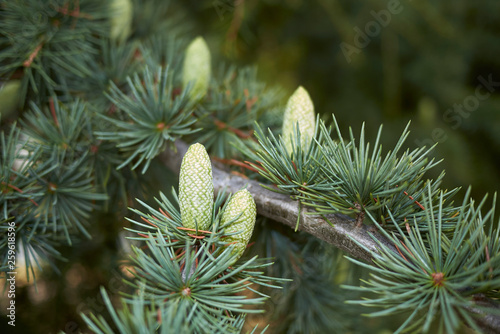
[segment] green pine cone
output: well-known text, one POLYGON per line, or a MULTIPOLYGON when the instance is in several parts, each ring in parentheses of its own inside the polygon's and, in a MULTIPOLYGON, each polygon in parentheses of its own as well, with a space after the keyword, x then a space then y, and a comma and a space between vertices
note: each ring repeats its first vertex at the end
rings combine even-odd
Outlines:
POLYGON ((211 56, 210 51, 205 41, 202 37, 197 37, 187 46, 183 67, 183 74, 182 79, 184 88, 191 82, 191 89, 189 95, 192 100, 196 100, 200 99, 206 95, 211 77, 211 56))
POLYGON ((129 36, 131 32, 132 23, 133 17, 133 7, 132 0, 112 0, 110 4, 111 15, 111 23, 110 38, 121 43, 125 41, 129 36))
POLYGON ((214 192, 211 162, 204 146, 198 143, 190 146, 183 158, 180 171, 179 192, 179 199, 181 216, 182 222, 184 227, 193 229, 206 230, 210 227, 212 217, 214 201, 214 192))
POLYGON ((314 136, 315 130, 315 115, 313 103, 307 91, 300 85, 289 99, 286 106, 283 122, 282 133, 285 144, 285 146, 289 153, 292 152, 293 128, 298 124, 301 136, 301 146, 304 151, 308 150, 311 141, 314 136))
POLYGON ((256 206, 252 196, 248 190, 242 189, 234 194, 230 199, 223 214, 220 224, 224 225, 235 219, 237 219, 224 229, 226 233, 235 232, 241 232, 236 234, 225 237, 224 240, 230 243, 234 242, 234 254, 237 254, 235 261, 240 258, 245 250, 252 235, 256 219, 256 206))

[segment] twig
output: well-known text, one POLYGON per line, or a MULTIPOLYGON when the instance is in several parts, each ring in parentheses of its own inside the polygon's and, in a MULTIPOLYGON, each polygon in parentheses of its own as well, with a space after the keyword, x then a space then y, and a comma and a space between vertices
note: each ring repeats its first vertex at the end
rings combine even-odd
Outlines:
POLYGON ((23 66, 26 67, 30 67, 36 57, 41 49, 43 45, 43 43, 40 43, 33 51, 29 56, 28 59, 23 62, 23 66))
MULTIPOLYGON (((24 193, 21 189, 15 186, 10 184, 3 181, 0 183, 1 184, 10 188, 20 193, 24 193)), ((30 200, 35 206, 39 206, 37 202, 36 202, 32 199, 29 198, 28 200, 30 200)))

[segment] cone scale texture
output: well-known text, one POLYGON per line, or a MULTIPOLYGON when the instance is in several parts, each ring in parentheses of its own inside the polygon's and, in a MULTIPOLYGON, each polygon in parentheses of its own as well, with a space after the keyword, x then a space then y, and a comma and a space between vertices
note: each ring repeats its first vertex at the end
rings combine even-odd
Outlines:
POLYGON ((225 233, 240 232, 236 234, 228 236, 224 239, 229 243, 235 242, 234 247, 237 260, 243 253, 252 235, 256 219, 256 206, 252 196, 248 190, 244 189, 235 193, 230 199, 223 214, 221 222, 223 226, 233 220, 234 220, 230 225, 225 228, 225 233))
POLYGON ((289 99, 286 106, 283 122, 282 132, 285 145, 289 153, 292 153, 293 127, 298 125, 301 135, 301 146, 304 151, 307 150, 315 132, 315 116, 313 103, 307 91, 301 86, 299 86, 289 99))
POLYGON ((210 226, 212 218, 214 199, 214 190, 212 178, 212 169, 210 160, 204 146, 198 143, 190 146, 182 161, 180 172, 179 191, 179 197, 180 209, 183 226, 187 228, 202 230, 207 230, 210 226))
POLYGON ((191 84, 191 89, 189 93, 190 98, 194 100, 201 99, 207 92, 211 76, 211 55, 208 47, 205 41, 202 37, 197 37, 187 46, 183 67, 183 75, 182 79, 183 83, 183 87, 185 87, 189 84, 191 84))

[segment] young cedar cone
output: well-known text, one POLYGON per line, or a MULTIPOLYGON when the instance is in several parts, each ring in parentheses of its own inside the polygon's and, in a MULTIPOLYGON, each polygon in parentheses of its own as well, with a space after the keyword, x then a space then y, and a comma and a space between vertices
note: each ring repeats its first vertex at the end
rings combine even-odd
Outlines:
POLYGON ((292 145, 294 130, 292 129, 298 125, 301 136, 301 147, 303 151, 307 151, 315 132, 315 116, 313 103, 307 91, 300 85, 289 99, 287 103, 284 115, 282 133, 286 148, 291 155, 292 151, 292 145))
POLYGON ((20 107, 21 97, 21 80, 12 80, 3 84, 0 88, 0 116, 6 117, 20 107))
POLYGON ((203 145, 198 143, 190 146, 183 158, 180 171, 179 192, 179 198, 181 217, 183 226, 187 228, 202 230, 207 230, 211 224, 214 201, 214 190, 212 178, 212 169, 209 157, 203 145))
POLYGON ((197 37, 187 46, 183 67, 183 74, 182 79, 184 88, 191 82, 191 89, 189 95, 192 100, 197 100, 202 98, 207 92, 211 75, 211 55, 208 47, 205 41, 202 37, 197 37))
POLYGON ((244 252, 253 232, 256 219, 256 206, 252 196, 248 190, 244 189, 235 193, 230 199, 223 214, 221 221, 222 226, 223 226, 233 220, 235 220, 225 228, 225 233, 240 232, 223 238, 229 244, 234 244, 234 250, 233 254, 236 254, 234 262, 236 262, 244 252))
POLYGON ((111 18, 110 26, 111 24, 110 37, 111 39, 120 43, 124 42, 129 36, 131 31, 132 22, 133 16, 133 7, 132 0, 112 0, 110 4, 111 18))

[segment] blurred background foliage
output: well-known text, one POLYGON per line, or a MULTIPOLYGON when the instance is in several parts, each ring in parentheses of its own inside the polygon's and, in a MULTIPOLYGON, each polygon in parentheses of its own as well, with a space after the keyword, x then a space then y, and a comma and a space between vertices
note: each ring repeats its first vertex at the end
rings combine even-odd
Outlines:
MULTIPOLYGON (((393 145, 407 122, 411 119, 411 133, 407 143, 410 148, 437 143, 435 157, 444 159, 441 166, 447 173, 443 186, 448 189, 472 184, 474 197, 479 198, 498 189, 500 174, 500 24, 498 18, 500 4, 497 0, 456 1, 428 0, 417 1, 345 0, 183 0, 175 10, 183 11, 183 26, 191 27, 191 36, 201 35, 207 40, 216 64, 222 62, 258 66, 258 77, 271 86, 277 85, 283 87, 285 100, 300 84, 308 90, 321 117, 329 122, 334 112, 344 133, 351 125, 357 134, 365 121, 368 137, 374 138, 380 124, 384 124, 384 145, 393 145), (379 26, 379 32, 366 38, 362 47, 356 47, 357 29, 364 31, 378 22, 373 14, 387 9, 390 2, 396 2, 401 10, 388 19, 386 26, 379 26), (347 57, 340 46, 348 44, 358 50, 347 57), (476 89, 481 86, 480 93, 489 95, 475 104, 476 89), (469 103, 462 113, 458 112, 456 105, 469 103), (489 88, 483 85, 489 80, 489 88)), ((106 214, 96 213, 90 232, 94 239, 83 241, 79 246, 60 249, 69 261, 60 264, 61 274, 48 270, 38 279, 36 285, 22 283, 22 277, 18 276, 19 286, 15 301, 24 307, 17 310, 17 328, 6 327, 7 320, 0 323, 0 332, 25 333, 77 333, 85 329, 78 313, 87 311, 105 312, 98 288, 104 284, 112 294, 125 290, 121 278, 127 275, 126 255, 128 246, 121 244, 117 237, 122 229, 124 211, 106 214)), ((278 269, 299 281, 303 278, 328 281, 332 284, 357 282, 366 273, 349 270, 337 252, 303 235, 295 236, 287 229, 278 228, 278 235, 261 223, 258 241, 271 240, 278 245, 303 250, 294 254, 283 252, 285 260, 278 258, 278 269), (316 260, 312 265, 323 271, 323 275, 315 275, 296 266, 285 267, 291 263, 285 256, 296 256, 308 269, 320 248, 325 248, 321 254, 337 264, 333 267, 321 268, 326 261, 316 260)), ((391 325, 383 319, 360 320, 359 310, 345 309, 343 298, 329 300, 328 307, 342 309, 352 316, 349 322, 336 316, 329 320, 342 332, 373 332, 391 325)), ((160 190, 168 192, 176 177, 155 161, 146 176, 139 176, 142 187, 131 198, 146 198, 146 193, 154 196, 160 190)), ((269 312, 275 310, 274 329, 279 332, 300 332, 302 318, 294 325, 279 305, 269 304, 269 312)), ((132 36, 138 38, 149 33, 149 29, 176 29, 175 25, 168 24, 151 27, 136 14, 132 36)), ((286 303, 293 303, 299 290, 293 285, 287 288, 286 303)), ((281 251, 256 247, 261 255, 276 256, 281 251)), ((255 317, 250 324, 264 323, 270 320, 255 317)), ((317 289, 316 294, 321 297, 325 292, 317 289)))
POLYGON ((466 187, 472 183, 475 198, 497 191, 500 177, 500 48, 500 22, 497 18, 500 3, 494 0, 464 1, 396 1, 367 0, 361 1, 335 0, 287 0, 235 1, 221 0, 201 1, 189 0, 186 8, 195 18, 195 29, 206 37, 213 49, 218 49, 221 55, 233 62, 258 65, 260 77, 266 82, 283 86, 288 97, 298 85, 302 85, 309 91, 317 113, 330 122, 334 112, 344 132, 351 125, 357 134, 365 121, 368 135, 374 138, 379 125, 384 124, 385 144, 393 144, 401 131, 408 120, 412 120, 411 131, 407 144, 410 148, 438 143, 434 156, 444 160, 441 166, 447 173, 443 186, 450 189, 459 186, 466 187), (396 10, 380 23, 381 10, 387 12, 392 4, 396 10), (481 86, 479 93, 488 95, 479 100, 475 95, 477 86, 481 86), (351 53, 342 51, 342 45, 357 49, 351 53), (364 40, 357 35, 358 28, 367 36, 364 40), (489 80, 489 88, 483 84, 489 80))

